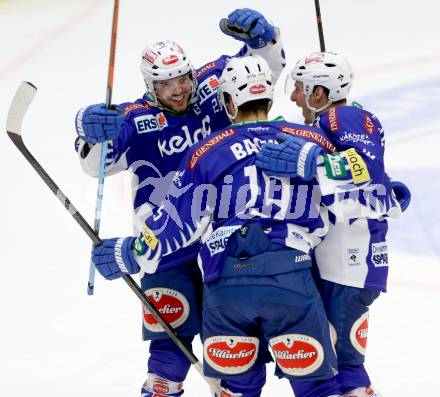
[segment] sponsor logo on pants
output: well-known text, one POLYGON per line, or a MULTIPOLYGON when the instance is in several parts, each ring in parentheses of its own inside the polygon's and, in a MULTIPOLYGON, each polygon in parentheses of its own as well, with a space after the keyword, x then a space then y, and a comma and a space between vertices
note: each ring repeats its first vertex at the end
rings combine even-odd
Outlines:
MULTIPOLYGON (((175 290, 167 288, 151 288, 146 291, 146 294, 155 307, 156 307, 166 322, 174 328, 178 327, 184 323, 188 317, 190 312, 189 303, 183 294, 175 290)), ((149 310, 144 305, 143 310, 143 322, 146 329, 152 332, 163 332, 163 328, 153 316, 149 310)))
POLYGON ((356 320, 351 329, 350 334, 350 339, 353 346, 360 354, 365 355, 367 343, 368 335, 368 326, 369 312, 367 311, 361 316, 356 320))
POLYGON ((288 334, 272 338, 269 342, 278 365, 285 374, 296 376, 302 376, 311 374, 315 371, 322 365, 324 358, 324 352, 321 344, 315 339, 309 336, 301 334, 288 334))
POLYGON ((226 374, 239 374, 244 372, 251 368, 256 361, 259 343, 258 338, 241 336, 212 336, 214 337, 207 338, 204 343, 204 357, 209 366, 210 366, 217 371, 226 374))

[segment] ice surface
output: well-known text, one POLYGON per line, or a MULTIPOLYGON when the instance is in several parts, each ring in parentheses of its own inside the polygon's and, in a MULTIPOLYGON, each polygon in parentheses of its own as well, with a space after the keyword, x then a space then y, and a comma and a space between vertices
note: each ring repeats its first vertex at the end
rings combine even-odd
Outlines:
MULTIPOLYGON (((346 54, 357 73, 352 97, 377 115, 385 128, 387 139, 386 162, 390 176, 408 182, 413 194, 412 205, 403 219, 391 222, 389 237, 391 265, 389 291, 372 308, 367 365, 373 380, 386 397, 434 395, 438 387, 440 347, 438 341, 440 294, 440 233, 438 203, 440 191, 439 129, 440 81, 440 32, 434 0, 420 0, 416 2, 321 0, 321 5, 327 49, 346 54)), ((1 307, 0 346, 1 395, 9 397, 40 396, 137 397, 145 376, 147 348, 140 340, 140 303, 122 281, 105 282, 98 275, 95 297, 86 295, 90 241, 3 133, 1 137, 1 254, 0 301, 1 307)), ((95 203, 96 182, 82 173, 73 149, 74 129, 73 120, 77 110, 84 105, 105 101, 105 95, 112 6, 112 0, 28 0, 0 1, 0 126, 5 126, 9 104, 20 81, 32 81, 40 89, 23 123, 23 135, 27 146, 84 216, 92 222, 95 203)), ((299 57, 320 48, 312 1, 169 1, 126 0, 121 3, 113 102, 138 98, 144 89, 138 66, 139 53, 147 43, 168 38, 177 40, 189 53, 195 65, 200 65, 223 53, 233 53, 240 45, 222 34, 217 27, 218 20, 237 7, 254 7, 262 12, 282 28, 289 69, 299 57)), ((129 177, 119 174, 106 180, 101 229, 103 238, 131 234, 129 177)), ((280 83, 272 116, 282 113, 289 119, 301 121, 299 111, 284 97, 280 83)), ((268 381, 262 396, 291 396, 288 384, 271 375, 273 367, 268 368, 268 381)), ((189 396, 208 396, 207 387, 192 369, 184 388, 189 396)), ((201 358, 201 348, 197 342, 196 353, 201 358)))

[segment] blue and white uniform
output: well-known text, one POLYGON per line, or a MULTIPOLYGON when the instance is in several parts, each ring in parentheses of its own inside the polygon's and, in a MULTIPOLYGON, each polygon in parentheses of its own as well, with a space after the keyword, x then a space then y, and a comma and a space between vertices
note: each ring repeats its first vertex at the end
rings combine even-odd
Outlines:
MULTIPOLYGON (((330 108, 319 116, 315 123, 327 137, 336 152, 323 154, 317 157, 316 174, 328 212, 329 231, 324 240, 313 251, 319 273, 318 283, 329 320, 333 327, 338 361, 338 381, 343 392, 370 386, 370 381, 363 366, 368 330, 368 307, 386 287, 386 280, 388 272, 388 261, 386 241, 387 218, 399 216, 401 212, 400 206, 392 191, 392 185, 384 169, 384 137, 382 127, 375 116, 357 107, 339 106, 330 108)), ((311 142, 317 141, 313 137, 299 129, 284 128, 283 132, 296 138, 282 138, 287 142, 280 145, 268 145, 259 164, 266 171, 281 176, 295 175, 296 164, 302 164, 301 151, 298 156, 289 146, 297 144, 299 137, 311 142)), ((295 381, 292 385, 296 394, 302 394, 308 387, 307 382, 295 381)), ((312 143, 303 143, 304 150, 312 143)))
MULTIPOLYGON (((148 104, 145 97, 132 102, 123 103, 118 106, 124 113, 124 120, 117 138, 108 142, 109 150, 106 166, 106 176, 130 169, 132 175, 133 204, 134 212, 134 234, 139 234, 145 219, 160 205, 171 182, 175 176, 176 168, 189 148, 211 134, 211 132, 223 128, 230 123, 226 114, 217 102, 217 88, 221 74, 229 56, 222 56, 196 70, 197 90, 186 114, 177 114, 148 104)), ((168 322, 177 329, 180 337, 190 346, 194 336, 201 331, 201 278, 200 271, 196 264, 196 258, 201 244, 195 242, 174 254, 168 255, 160 260, 160 270, 153 276, 144 277, 141 273, 141 285, 168 322)), ((150 346, 149 375, 146 384, 152 385, 168 381, 169 396, 183 394, 181 382, 185 379, 190 363, 174 345, 146 309, 144 309, 143 324, 143 336, 145 340, 152 340, 150 346)), ((284 55, 278 31, 276 42, 260 49, 253 49, 245 45, 236 56, 241 56, 255 53, 264 57, 274 70, 274 75, 278 77, 284 66, 284 55)), ((97 176, 99 172, 100 144, 92 145, 78 138, 75 145, 84 171, 90 175, 97 176)), ((151 396, 144 386, 144 396, 151 396)))
MULTIPOLYGON (((336 185, 347 178, 345 170, 351 168, 354 172, 351 182, 364 188, 354 193, 352 198, 362 204, 361 213, 354 212, 345 219, 338 219, 338 209, 329 205, 330 224, 328 233, 322 243, 314 249, 315 258, 321 280, 318 284, 325 305, 328 318, 336 333, 336 349, 338 360, 338 380, 344 392, 364 386, 370 386, 371 382, 363 365, 367 343, 369 314, 369 307, 382 291, 386 291, 386 286, 388 271, 388 255, 386 237, 388 227, 386 218, 400 216, 401 212, 399 204, 393 195, 390 180, 385 172, 384 163, 385 138, 383 129, 378 119, 369 112, 354 106, 339 106, 331 108, 316 119, 315 126, 322 128, 339 151, 347 151, 353 153, 342 158, 335 156, 327 158, 325 164, 336 185)), ((327 190, 326 193, 342 191, 340 186, 327 190)), ((322 167, 317 173, 323 172, 322 167)))
MULTIPOLYGON (((316 179, 306 183, 301 178, 269 177, 255 166, 255 157, 264 142, 274 142, 279 131, 306 136, 321 146, 326 154, 337 156, 336 148, 319 129, 290 123, 281 120, 231 126, 218 132, 192 148, 185 156, 161 207, 148 217, 141 235, 135 242, 136 260, 143 271, 149 273, 160 271, 163 264, 160 260, 182 249, 201 237, 203 242, 199 257, 205 281, 203 311, 204 369, 206 375, 221 378, 224 390, 238 396, 257 396, 264 383, 264 366, 257 359, 260 341, 266 341, 271 347, 278 365, 277 374, 293 380, 306 380, 297 396, 314 395, 336 395, 340 393, 334 377, 336 360, 330 339, 328 324, 322 303, 310 273, 312 249, 320 243, 328 228, 327 210, 321 206, 321 190, 316 179)), ((321 179, 322 186, 333 187, 336 181, 324 173, 321 179)))
MULTIPOLYGON (((326 159, 326 167, 331 170, 335 183, 335 189, 329 188, 325 193, 349 191, 344 187, 336 187, 344 178, 348 182, 345 170, 350 165, 356 172, 351 182, 364 188, 352 194, 352 198, 363 204, 360 213, 344 214, 349 218, 346 222, 338 218, 338 208, 330 205, 331 219, 331 231, 323 242, 315 251, 321 278, 333 282, 354 287, 375 289, 385 291, 388 267, 387 247, 385 237, 387 229, 386 217, 400 215, 400 206, 393 196, 390 180, 384 170, 384 135, 382 126, 373 114, 353 106, 340 106, 332 108, 319 116, 314 125, 324 130, 339 152, 346 151, 356 151, 356 155, 339 158, 333 157, 326 159)), ((322 168, 318 172, 325 172, 322 168)))

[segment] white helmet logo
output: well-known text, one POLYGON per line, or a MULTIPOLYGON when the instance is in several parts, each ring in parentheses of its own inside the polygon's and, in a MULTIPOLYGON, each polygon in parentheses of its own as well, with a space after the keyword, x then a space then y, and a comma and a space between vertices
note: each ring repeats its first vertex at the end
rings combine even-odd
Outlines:
POLYGON ((266 90, 266 86, 262 84, 257 84, 259 85, 254 85, 250 86, 249 91, 250 93, 254 95, 258 95, 264 93, 266 90))
POLYGON ((314 54, 308 57, 306 57, 305 62, 305 64, 316 63, 322 63, 324 60, 324 54, 322 53, 316 53, 318 54, 314 54))
POLYGON ((165 57, 162 61, 162 63, 165 65, 170 65, 176 63, 178 60, 178 56, 176 55, 171 55, 167 57, 165 57))

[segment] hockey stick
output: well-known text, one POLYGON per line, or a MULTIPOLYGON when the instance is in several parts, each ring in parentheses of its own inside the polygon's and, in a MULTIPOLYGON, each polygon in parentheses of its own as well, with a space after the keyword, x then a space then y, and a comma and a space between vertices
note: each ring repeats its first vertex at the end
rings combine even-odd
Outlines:
MULTIPOLYGON (((106 107, 110 109, 112 95, 114 71, 118 22, 119 8, 119 0, 115 0, 114 3, 110 50, 107 80, 106 99, 106 107)), ((105 173, 105 168, 108 150, 108 146, 107 142, 103 142, 101 146, 98 181, 95 210, 94 230, 98 236, 99 234, 104 187, 105 173)), ((94 291, 95 267, 92 259, 90 259, 89 274, 87 290, 88 295, 93 295, 94 291)))
POLYGON ((325 46, 324 36, 323 29, 321 14, 319 0, 315 0, 315 4, 316 16, 317 23, 319 36, 320 45, 320 49, 321 53, 326 51, 325 46))
MULTIPOLYGON (((21 135, 23 119, 29 107, 37 92, 37 88, 32 84, 28 82, 23 82, 19 87, 11 103, 7 118, 6 130, 9 137, 18 149, 63 205, 89 237, 95 245, 101 245, 102 241, 97 234, 73 205, 34 157, 27 148, 24 143, 21 135)), ((123 279, 162 327, 169 337, 178 347, 195 368, 210 386, 212 392, 220 394, 219 388, 219 384, 215 379, 204 376, 201 363, 197 358, 184 344, 178 337, 176 332, 163 318, 161 314, 130 275, 123 275, 123 279)))

